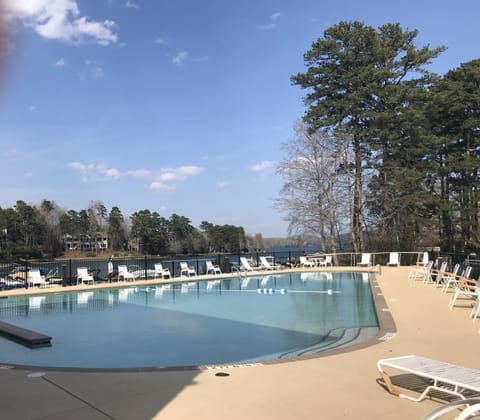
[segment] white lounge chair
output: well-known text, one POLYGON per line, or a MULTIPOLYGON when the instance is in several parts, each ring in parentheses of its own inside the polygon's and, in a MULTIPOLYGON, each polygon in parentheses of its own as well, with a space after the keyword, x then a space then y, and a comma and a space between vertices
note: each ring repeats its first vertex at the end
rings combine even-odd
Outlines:
POLYGON ((301 256, 299 257, 300 265, 303 267, 315 267, 315 263, 314 262, 309 260, 306 256, 301 256))
POLYGON ((260 258, 261 268, 267 270, 274 270, 282 267, 278 265, 272 265, 265 256, 260 256, 260 258))
POLYGON ((219 265, 215 265, 211 262, 213 261, 206 261, 206 274, 210 274, 211 273, 215 275, 216 274, 220 274, 222 273, 220 268, 219 265))
POLYGON ((246 257, 240 257, 241 269, 244 271, 255 271, 253 267, 250 264, 246 257))
POLYGON ((77 270, 77 285, 80 284, 93 284, 94 282, 94 277, 88 272, 88 268, 86 267, 78 267, 77 270))
POLYGON ((434 390, 456 396, 462 399, 467 398, 462 394, 469 391, 480 392, 480 370, 472 369, 436 360, 414 355, 410 355, 400 357, 378 360, 377 367, 384 380, 389 392, 395 395, 417 402, 426 398, 430 391, 434 390), (389 374, 386 373, 385 368, 391 368, 401 371, 410 373, 428 380, 426 387, 418 398, 413 397, 399 392, 393 385, 389 374))
POLYGON ((118 274, 119 280, 130 281, 134 281, 135 279, 135 275, 129 271, 126 265, 119 265, 118 268, 118 274))
POLYGON ((155 263, 154 266, 154 278, 155 278, 159 277, 163 279, 166 278, 171 278, 171 274, 169 269, 167 268, 163 268, 162 264, 160 263, 155 263))
POLYGON ((180 275, 189 277, 192 276, 196 276, 196 271, 194 267, 192 266, 188 266, 187 262, 180 262, 180 275))
POLYGON ((397 252, 392 252, 390 253, 389 254, 389 260, 387 264, 389 266, 399 266, 400 264, 399 253, 397 252))
POLYGON ((356 265, 365 266, 370 266, 371 264, 371 254, 369 253, 362 253, 361 257, 361 261, 356 265))

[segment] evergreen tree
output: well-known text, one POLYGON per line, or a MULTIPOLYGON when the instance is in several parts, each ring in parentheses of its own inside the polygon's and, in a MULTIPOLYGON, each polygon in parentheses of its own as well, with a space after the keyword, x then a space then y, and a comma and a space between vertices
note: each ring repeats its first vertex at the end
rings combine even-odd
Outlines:
POLYGON ((355 178, 352 208, 351 225, 352 240, 355 251, 360 252, 364 246, 363 233, 363 212, 365 195, 364 184, 364 167, 372 155, 372 141, 375 135, 374 126, 376 118, 387 109, 382 102, 386 96, 384 92, 395 92, 395 88, 407 80, 412 80, 416 74, 425 75, 423 66, 442 51, 443 47, 431 50, 427 46, 417 50, 413 42, 418 32, 403 30, 399 24, 388 24, 381 26, 377 30, 360 22, 341 22, 326 30, 323 37, 313 42, 312 47, 304 56, 307 71, 291 77, 292 82, 309 91, 305 97, 305 102, 308 107, 304 119, 313 131, 326 128, 333 130, 341 129, 347 134, 354 156, 353 166, 355 178))

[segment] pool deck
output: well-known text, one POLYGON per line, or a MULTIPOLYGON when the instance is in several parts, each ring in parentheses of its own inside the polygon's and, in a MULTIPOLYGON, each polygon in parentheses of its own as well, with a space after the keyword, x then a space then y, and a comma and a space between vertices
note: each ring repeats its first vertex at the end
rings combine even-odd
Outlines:
POLYGON ((375 363, 380 359, 410 354, 416 354, 480 370, 480 319, 473 323, 469 318, 470 306, 447 308, 452 293, 443 294, 440 289, 419 281, 413 282, 407 279, 410 267, 381 267, 381 272, 372 283, 374 296, 389 307, 379 307, 379 316, 384 322, 380 335, 382 339, 369 346, 359 346, 349 351, 296 361, 241 367, 222 367, 210 370, 177 370, 124 372, 23 369, 0 365, 0 397, 1 417, 9 420, 20 419, 169 419, 221 420, 310 419, 419 419, 443 403, 430 399, 417 403, 390 395, 382 385, 375 363), (230 376, 215 376, 219 372, 225 372, 230 376))

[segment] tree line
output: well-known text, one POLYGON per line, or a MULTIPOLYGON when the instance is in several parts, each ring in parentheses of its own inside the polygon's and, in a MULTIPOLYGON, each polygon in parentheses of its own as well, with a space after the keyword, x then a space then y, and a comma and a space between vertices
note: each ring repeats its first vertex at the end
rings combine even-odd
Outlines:
POLYGON ((124 217, 119 207, 115 206, 108 210, 101 201, 92 201, 87 208, 79 211, 63 209, 51 200, 43 200, 39 205, 30 205, 19 199, 13 207, 0 209, 0 259, 6 260, 20 258, 52 258, 64 255, 68 238, 105 236, 108 240, 108 251, 135 251, 143 254, 158 255, 168 255, 227 252, 236 253, 249 246, 263 247, 262 237, 259 233, 252 238, 246 235, 243 227, 231 225, 217 225, 204 221, 200 224, 199 228, 195 228, 187 217, 173 214, 167 219, 155 211, 143 210, 135 212, 128 218, 124 217))
POLYGON ((467 251, 480 248, 480 58, 464 63, 440 76, 427 70, 427 66, 444 51, 445 47, 415 46, 418 30, 405 30, 398 24, 387 24, 374 28, 357 21, 339 23, 327 29, 304 55, 306 71, 291 76, 291 83, 305 90, 305 113, 295 130, 295 138, 283 145, 287 156, 276 171, 285 183, 275 204, 289 223, 289 233, 318 235, 322 248, 331 252, 337 250, 341 233, 350 232, 353 250, 411 250, 436 246, 447 252, 467 251))

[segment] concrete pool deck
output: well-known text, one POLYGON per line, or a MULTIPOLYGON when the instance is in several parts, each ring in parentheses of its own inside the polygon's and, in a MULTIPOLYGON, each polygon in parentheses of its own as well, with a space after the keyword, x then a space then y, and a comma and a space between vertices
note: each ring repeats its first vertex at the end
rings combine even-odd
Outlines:
POLYGON ((410 267, 383 267, 372 284, 374 294, 389 307, 379 308, 379 317, 391 315, 395 325, 385 325, 380 335, 384 338, 369 346, 358 346, 346 351, 303 360, 242 367, 226 367, 210 370, 116 371, 81 371, 21 369, 0 364, 0 401, 1 417, 7 419, 193 419, 197 420, 226 419, 258 420, 271 419, 388 419, 421 418, 443 403, 432 400, 416 403, 390 395, 382 385, 375 363, 380 359, 410 354, 415 354, 445 361, 480 370, 480 321, 473 323, 469 318, 470 306, 447 308, 452 293, 445 294, 431 285, 407 280, 410 267), (215 376, 223 371, 230 376, 215 376))

